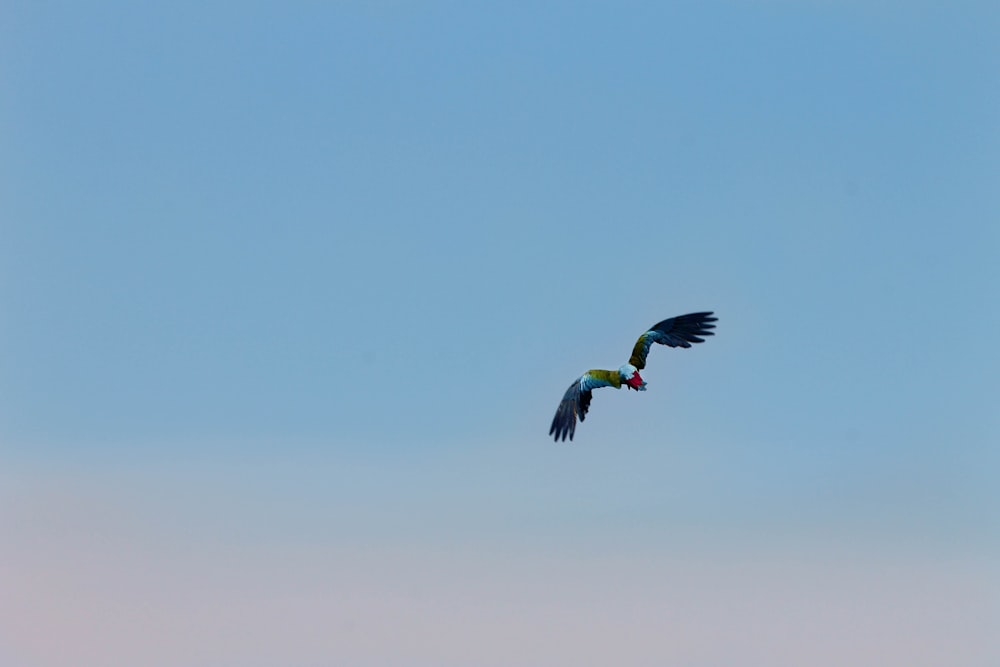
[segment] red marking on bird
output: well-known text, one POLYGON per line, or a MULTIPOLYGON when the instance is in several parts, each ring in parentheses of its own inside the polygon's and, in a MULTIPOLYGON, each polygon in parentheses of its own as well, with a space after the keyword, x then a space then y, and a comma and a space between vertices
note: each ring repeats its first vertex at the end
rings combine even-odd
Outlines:
POLYGON ((626 384, 632 388, 638 390, 641 385, 645 384, 643 380, 637 370, 631 378, 626 381, 626 384))

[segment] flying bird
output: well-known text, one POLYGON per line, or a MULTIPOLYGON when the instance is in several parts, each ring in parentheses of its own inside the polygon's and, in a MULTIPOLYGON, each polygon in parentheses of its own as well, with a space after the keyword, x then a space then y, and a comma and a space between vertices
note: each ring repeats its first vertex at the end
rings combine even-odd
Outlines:
POLYGON ((583 422, 589 409, 594 389, 611 386, 619 390, 623 384, 630 390, 645 391, 647 385, 638 372, 645 368, 647 355, 654 342, 672 347, 690 348, 691 344, 704 342, 703 336, 711 336, 717 319, 712 312, 697 312, 662 320, 640 336, 635 345, 628 363, 615 370, 590 369, 571 384, 564 395, 554 416, 549 433, 557 441, 573 440, 577 421, 583 422))

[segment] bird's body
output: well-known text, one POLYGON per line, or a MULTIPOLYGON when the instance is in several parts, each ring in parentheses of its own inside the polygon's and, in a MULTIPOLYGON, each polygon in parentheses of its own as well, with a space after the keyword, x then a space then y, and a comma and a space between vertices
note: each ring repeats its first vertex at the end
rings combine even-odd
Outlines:
POLYGON ((629 389, 644 391, 647 385, 637 371, 644 369, 648 353, 653 342, 673 347, 689 348, 694 343, 704 342, 703 336, 714 335, 713 329, 717 320, 711 312, 700 312, 670 318, 659 322, 640 336, 635 345, 628 363, 615 370, 591 369, 573 382, 567 390, 553 419, 549 434, 557 440, 573 439, 577 421, 583 422, 588 411, 594 389, 609 386, 618 389, 624 385, 629 389))

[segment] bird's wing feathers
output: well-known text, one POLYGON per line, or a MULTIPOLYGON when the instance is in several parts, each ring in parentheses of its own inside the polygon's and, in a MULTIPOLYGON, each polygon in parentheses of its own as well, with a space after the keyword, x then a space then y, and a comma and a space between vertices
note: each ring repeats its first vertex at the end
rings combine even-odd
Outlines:
POLYGON ((689 348, 692 343, 700 343, 705 341, 699 336, 710 336, 715 334, 711 331, 715 326, 713 322, 717 321, 712 312, 700 312, 678 316, 664 320, 655 325, 639 337, 634 347, 629 363, 640 370, 645 368, 646 359, 650 348, 653 343, 657 343, 675 347, 689 348))
POLYGON ((583 422, 589 409, 592 397, 592 389, 614 385, 612 373, 617 375, 617 371, 588 371, 569 386, 557 409, 550 428, 549 435, 553 435, 556 441, 568 438, 572 441, 575 431, 577 420, 583 422))
MULTIPOLYGON (((639 369, 644 369, 647 355, 653 342, 674 347, 688 348, 694 343, 704 342, 703 336, 711 336, 717 320, 711 312, 698 312, 666 319, 653 326, 640 337, 634 347, 629 363, 639 369)), ((621 388, 620 371, 590 370, 572 383, 563 396, 552 422, 549 433, 556 441, 573 439, 577 421, 583 422, 590 406, 593 389, 610 386, 621 388)))

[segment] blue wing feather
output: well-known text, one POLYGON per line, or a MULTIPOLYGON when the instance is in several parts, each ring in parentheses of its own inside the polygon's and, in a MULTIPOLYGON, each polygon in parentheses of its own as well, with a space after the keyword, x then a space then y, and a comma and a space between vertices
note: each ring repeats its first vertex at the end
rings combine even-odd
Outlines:
POLYGON ((711 312, 699 312, 670 318, 659 322, 639 337, 633 349, 630 364, 641 370, 645 367, 647 355, 653 343, 657 343, 673 347, 689 348, 692 344, 704 342, 703 336, 711 336, 717 320, 711 312))
POLYGON ((573 382, 566 391, 557 409, 550 428, 549 435, 553 435, 556 441, 565 441, 567 437, 572 442, 577 422, 583 422, 589 409, 592 398, 592 390, 600 387, 614 386, 612 382, 592 375, 588 372, 573 382))

